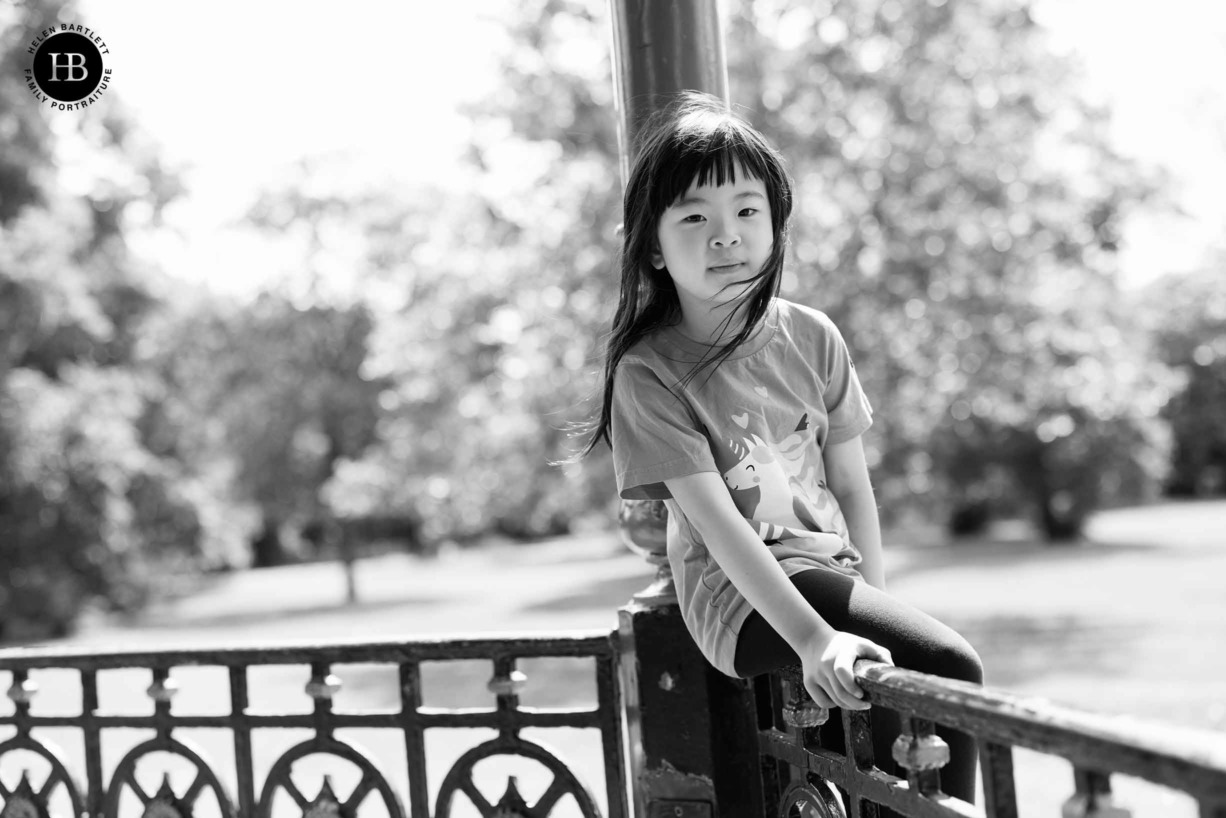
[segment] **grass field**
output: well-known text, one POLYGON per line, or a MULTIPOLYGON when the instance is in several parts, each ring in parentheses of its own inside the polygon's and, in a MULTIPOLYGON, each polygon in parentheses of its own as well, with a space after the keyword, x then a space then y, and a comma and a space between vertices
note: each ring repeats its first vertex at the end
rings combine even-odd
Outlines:
MULTIPOLYGON (((1017 537, 951 545, 909 545, 902 534, 886 545, 891 590, 965 633, 984 658, 988 685, 1085 709, 1220 731, 1226 738, 1226 503, 1171 504, 1102 514, 1090 525, 1090 542, 1054 548, 1017 537)), ((429 559, 388 556, 358 563, 359 603, 346 605, 344 576, 337 566, 324 564, 245 572, 213 579, 195 592, 129 623, 96 622, 67 642, 93 647, 264 643, 275 641, 458 635, 614 628, 617 609, 651 578, 647 566, 607 536, 514 546, 504 543, 429 559)), ((1057 815, 1073 784, 1067 763, 1018 750, 1018 780, 1023 817, 1057 815)), ((461 663, 433 668, 426 680, 427 703, 445 706, 489 706, 488 667, 461 663)), ((279 667, 252 674, 253 709, 307 708, 304 667, 279 667)), ((390 708, 395 698, 395 678, 388 668, 354 667, 340 672, 346 684, 337 708, 390 708)), ((1126 778, 1115 783, 1118 796, 1138 818, 1191 818, 1197 813, 1190 799, 1126 778)), ((529 670, 528 702, 542 705, 571 703, 587 697, 580 669, 542 665, 529 670)), ((148 673, 104 673, 103 708, 109 711, 148 712, 148 673)), ((207 671, 182 672, 175 712, 225 712, 217 682, 207 671)), ((34 676, 41 685, 34 712, 73 712, 80 704, 72 674, 50 672, 34 676)), ((466 731, 439 731, 428 746, 429 777, 434 788, 459 753, 480 740, 466 731)), ((594 791, 602 791, 594 737, 565 730, 551 740, 589 779, 594 791)), ((362 735, 361 743, 403 770, 404 744, 385 736, 362 735)), ((214 756, 220 773, 233 763, 227 736, 192 736, 214 756)), ((257 747, 257 780, 290 741, 257 747)), ((80 757, 79 741, 68 731, 47 731, 72 757, 80 757)), ((103 766, 112 766, 139 735, 108 747, 103 766)), ((489 778, 487 795, 496 801, 506 774, 489 778)), ((8 764, 0 777, 11 788, 21 772, 8 764)), ((529 792, 539 782, 525 769, 520 781, 529 792)), ((393 785, 404 787, 403 775, 392 774, 393 785)), ((306 783, 303 791, 313 796, 319 785, 306 783)))

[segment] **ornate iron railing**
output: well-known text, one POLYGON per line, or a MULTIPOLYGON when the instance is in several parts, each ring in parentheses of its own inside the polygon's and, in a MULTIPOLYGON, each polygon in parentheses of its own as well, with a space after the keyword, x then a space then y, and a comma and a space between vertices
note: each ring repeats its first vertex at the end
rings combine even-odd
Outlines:
MULTIPOLYGON (((0 816, 10 818, 60 815, 163 818, 194 816, 406 816, 417 818, 450 818, 462 805, 485 818, 541 818, 556 813, 629 818, 625 737, 617 635, 600 633, 568 636, 366 642, 346 644, 96 652, 48 649, 0 651, 0 674, 7 673, 12 712, 0 714, 0 816), (519 702, 528 680, 518 666, 544 657, 567 657, 588 663, 596 699, 591 706, 532 708, 519 702), (426 706, 423 699, 423 665, 476 660, 489 665, 492 706, 464 708, 426 706), (394 673, 396 709, 384 712, 342 711, 332 706, 341 688, 338 665, 384 665, 394 673), (249 706, 249 674, 254 667, 302 665, 304 710, 295 713, 287 700, 277 712, 257 712, 249 706), (213 696, 225 700, 225 713, 178 713, 171 704, 193 668, 219 668, 227 684, 213 696), (117 713, 100 708, 99 674, 135 668, 152 713, 117 713), (427 732, 481 728, 496 737, 472 744, 432 783, 427 771, 427 732), (41 672, 77 675, 80 713, 33 713, 41 672), (578 763, 521 734, 524 730, 595 730, 600 752, 578 763), (527 799, 505 770, 477 772, 483 760, 510 757, 532 763, 548 783, 527 799), (405 759, 397 776, 390 753, 371 753, 337 732, 360 728, 398 736, 405 759), (183 734, 208 729, 226 732, 234 762, 224 769, 183 734), (348 785, 335 785, 326 771, 305 782, 294 767, 313 755, 352 768, 348 785), (307 732, 308 736, 265 756, 262 770, 256 762, 256 735, 307 732), (75 765, 42 733, 58 731, 76 735, 82 748, 75 765), (142 729, 150 736, 108 756, 103 747, 107 735, 142 729), (137 769, 170 756, 190 772, 175 783, 168 771, 137 769), (603 799, 584 784, 576 769, 603 767, 603 799), (495 775, 506 784, 500 798, 486 796, 495 775)), ((908 777, 895 777, 875 766, 868 712, 842 712, 846 746, 842 753, 821 746, 821 711, 804 695, 795 670, 757 679, 758 743, 764 777, 762 817, 833 818, 842 812, 822 782, 831 782, 849 796, 851 818, 875 818, 880 805, 914 818, 1015 818, 1019 815, 1012 750, 1021 747, 1065 758, 1073 765, 1075 792, 1063 808, 1063 818, 1120 818, 1131 813, 1112 802, 1111 775, 1131 775, 1187 793, 1199 805, 1199 818, 1226 818, 1226 740, 1215 734, 1133 724, 870 662, 859 662, 857 674, 870 702, 902 713, 904 729, 892 753, 908 777), (986 803, 983 810, 939 792, 939 771, 948 755, 933 725, 939 723, 971 734, 979 740, 986 803)), ((701 810, 693 800, 648 801, 647 813, 721 815, 718 804, 701 810)), ((671 713, 657 711, 655 729, 666 729, 671 713)))
POLYGON ((905 779, 888 774, 875 765, 869 711, 842 711, 846 750, 842 753, 821 747, 820 725, 829 713, 807 698, 795 668, 758 681, 760 744, 767 787, 767 814, 784 818, 834 818, 843 814, 821 781, 834 783, 849 796, 851 818, 876 818, 879 804, 913 818, 1017 817, 1019 813, 1013 766, 1013 748, 1021 747, 1066 759, 1073 765, 1075 791, 1063 807, 1062 818, 1127 818, 1132 813, 1112 800, 1111 774, 1129 775, 1184 792, 1197 802, 1200 818, 1226 818, 1226 737, 1206 731, 1172 730, 1169 725, 1133 721, 1127 726, 1115 719, 863 660, 856 664, 857 678, 870 703, 900 712, 905 729, 893 747, 894 760, 908 773, 905 779), (934 730, 937 723, 972 734, 978 741, 985 802, 984 811, 940 792, 939 770, 948 760, 948 749, 934 730))
POLYGON ((522 730, 598 730, 608 818, 628 818, 616 633, 540 636, 389 641, 318 645, 90 652, 82 650, 40 649, 0 651, 0 671, 9 673, 12 713, 0 716, 0 795, 4 818, 66 814, 97 817, 187 818, 193 814, 351 816, 374 801, 373 813, 404 818, 403 793, 391 782, 407 773, 408 814, 416 818, 448 818, 463 794, 481 816, 545 816, 570 796, 569 811, 590 818, 602 815, 597 798, 555 751, 520 734, 522 730), (589 660, 596 700, 592 707, 521 707, 520 694, 528 680, 516 663, 547 657, 589 660), (490 662, 492 706, 459 709, 425 706, 422 697, 423 663, 481 660, 490 662), (336 712, 332 703, 343 682, 332 672, 338 664, 385 665, 396 670, 398 708, 390 712, 336 712), (310 711, 265 713, 249 709, 249 669, 273 665, 302 665, 310 669, 303 698, 310 711), (175 671, 193 667, 220 667, 228 680, 227 712, 207 715, 172 713, 172 700, 180 688, 175 671), (146 668, 153 713, 138 716, 100 710, 98 673, 121 668, 146 668), (465 751, 438 784, 431 810, 431 783, 427 777, 426 733, 442 728, 487 728, 498 735, 465 751), (517 755, 550 783, 529 804, 511 776, 500 799, 488 798, 476 782, 475 769, 485 759, 517 755), (66 715, 33 713, 40 672, 51 669, 79 674, 80 712, 66 715), (386 758, 375 757, 336 733, 351 727, 401 734, 408 768, 393 776, 386 758), (200 728, 219 729, 230 733, 234 763, 227 773, 180 734, 200 728), (296 728, 311 735, 279 754, 258 783, 253 737, 296 728), (322 774, 307 788, 293 768, 310 755, 356 768, 356 783, 346 791, 322 774), (104 770, 104 738, 132 728, 154 731, 152 737, 129 748, 119 761, 104 770), (39 735, 53 729, 79 735, 85 781, 77 781, 61 749, 39 735), (160 787, 150 786, 142 764, 165 760, 167 754, 190 773, 177 787, 166 770, 160 787), (41 776, 28 767, 42 766, 41 776))

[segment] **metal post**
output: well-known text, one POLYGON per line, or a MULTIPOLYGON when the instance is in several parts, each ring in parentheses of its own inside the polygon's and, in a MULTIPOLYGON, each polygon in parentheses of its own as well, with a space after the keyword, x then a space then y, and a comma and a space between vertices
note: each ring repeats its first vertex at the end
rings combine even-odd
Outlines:
POLYGON ((618 111, 619 142, 623 183, 628 179, 630 162, 637 149, 638 132, 651 113, 666 105, 671 95, 684 90, 703 91, 728 101, 728 84, 723 35, 716 0, 610 0, 613 29, 613 78, 618 111))
POLYGON ((621 681, 626 715, 631 789, 636 818, 761 818, 765 815, 755 707, 750 682, 725 676, 706 663, 686 629, 676 604, 652 608, 635 601, 619 610, 619 637, 621 645, 621 681))

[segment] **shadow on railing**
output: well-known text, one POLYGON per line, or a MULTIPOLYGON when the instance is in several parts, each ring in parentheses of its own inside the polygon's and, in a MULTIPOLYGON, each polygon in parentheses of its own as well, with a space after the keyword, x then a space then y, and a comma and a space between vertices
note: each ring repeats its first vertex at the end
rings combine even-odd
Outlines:
POLYGON ((843 814, 822 781, 833 783, 847 795, 850 818, 875 818, 878 804, 915 818, 945 818, 986 815, 992 818, 1017 818, 1019 812, 1013 765, 1014 746, 1064 758, 1073 765, 1075 792, 1063 806, 1062 818, 1126 818, 1132 813, 1112 800, 1111 775, 1118 772, 1187 793, 1198 805, 1200 818, 1226 818, 1226 737, 1205 731, 1177 730, 1163 724, 1091 714, 861 659, 856 665, 857 678, 871 704, 895 710, 902 715, 903 733, 893 745, 893 759, 908 773, 905 779, 884 772, 874 764, 869 711, 841 711, 846 748, 843 754, 821 747, 821 725, 830 714, 807 697, 795 668, 755 680, 759 709, 759 741, 766 783, 767 815, 783 818, 835 818, 843 814), (936 723, 971 734, 979 742, 985 811, 940 792, 939 770, 948 760, 948 749, 934 730, 936 723))
POLYGON ((352 816, 359 812, 405 818, 402 795, 391 781, 406 779, 411 816, 443 818, 475 808, 480 815, 546 815, 571 798, 567 811, 589 817, 628 818, 615 633, 540 637, 465 638, 316 645, 146 651, 0 650, 0 672, 8 671, 13 712, 0 716, 0 794, 5 818, 59 815, 162 818, 242 815, 352 816), (520 706, 519 695, 527 680, 516 662, 547 657, 589 659, 596 692, 595 707, 539 708, 520 706), (493 707, 459 709, 424 706, 422 696, 422 664, 483 659, 491 664, 488 690, 495 699, 493 707), (399 708, 392 712, 334 712, 333 701, 343 682, 333 671, 337 664, 386 665, 397 673, 399 708), (607 814, 571 767, 546 746, 520 735, 525 730, 599 730, 607 814), (310 668, 304 689, 311 711, 292 713, 291 702, 281 702, 280 712, 253 712, 249 707, 249 669, 271 665, 302 665, 310 668), (498 736, 466 749, 436 787, 432 811, 426 760, 426 731, 444 728, 488 728, 498 736), (123 668, 148 669, 146 694, 154 705, 150 715, 113 714, 100 709, 98 672, 123 668), (195 667, 219 667, 228 679, 228 690, 214 693, 227 701, 226 713, 206 715, 179 712, 171 703, 181 686, 175 676, 195 667), (475 769, 486 759, 514 756, 532 763, 548 783, 528 804, 514 776, 508 776, 501 798, 489 798, 475 780, 475 769), (79 674, 80 713, 54 715, 31 712, 40 685, 34 677, 44 672, 79 674), (336 735, 337 729, 365 728, 399 735, 408 770, 390 771, 389 762, 336 735), (275 756, 256 791, 257 766, 253 754, 254 736, 308 730, 310 736, 275 756), (180 734, 201 728, 227 732, 234 762, 224 769, 180 734), (311 755, 348 767, 350 786, 333 785, 342 778, 324 773, 306 783, 293 767, 311 755), (61 749, 41 735, 47 732, 68 733, 67 740, 79 742, 85 776, 78 782, 61 749), (124 751, 103 750, 106 738, 136 729, 154 735, 124 751), (148 766, 167 763, 168 756, 188 774, 154 769, 152 786, 148 766))

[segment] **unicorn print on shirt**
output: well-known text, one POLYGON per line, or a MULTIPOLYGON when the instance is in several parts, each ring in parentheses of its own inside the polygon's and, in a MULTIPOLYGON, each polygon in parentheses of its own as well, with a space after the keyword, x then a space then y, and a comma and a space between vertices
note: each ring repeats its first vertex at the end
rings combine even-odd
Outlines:
POLYGON ((848 543, 847 528, 842 513, 819 474, 820 464, 813 461, 819 450, 812 444, 807 414, 801 418, 794 431, 774 446, 756 433, 738 440, 730 440, 729 444, 736 459, 735 465, 723 472, 723 479, 733 492, 742 492, 759 489, 756 506, 742 510, 765 542, 770 542, 791 537, 803 537, 812 532, 837 533, 848 543))

